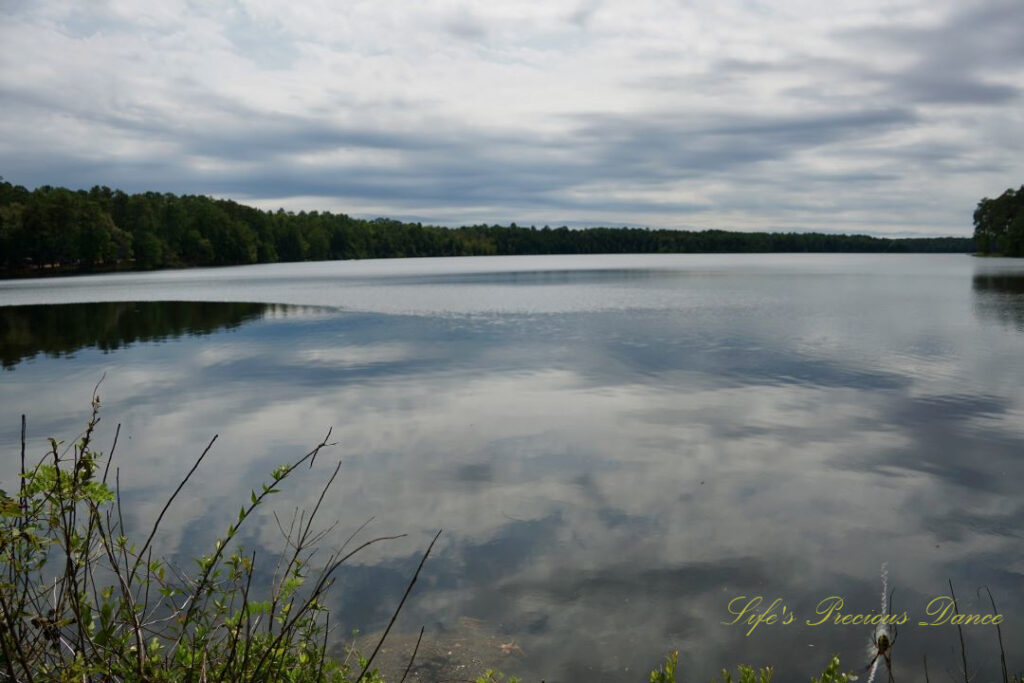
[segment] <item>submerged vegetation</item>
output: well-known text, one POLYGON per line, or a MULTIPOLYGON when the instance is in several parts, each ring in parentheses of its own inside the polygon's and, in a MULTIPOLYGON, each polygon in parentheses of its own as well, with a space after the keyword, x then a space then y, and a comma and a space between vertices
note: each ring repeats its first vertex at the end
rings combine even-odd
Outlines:
POLYGON ((597 228, 581 229, 484 225, 449 228, 385 219, 366 220, 329 212, 265 211, 231 201, 209 197, 150 192, 133 194, 98 186, 87 191, 45 186, 32 190, 0 180, 0 274, 35 274, 125 269, 144 270, 163 268, 345 259, 444 256, 622 253, 774 252, 972 252, 975 246, 970 238, 950 237, 896 239, 844 234, 658 230, 635 228, 597 228))

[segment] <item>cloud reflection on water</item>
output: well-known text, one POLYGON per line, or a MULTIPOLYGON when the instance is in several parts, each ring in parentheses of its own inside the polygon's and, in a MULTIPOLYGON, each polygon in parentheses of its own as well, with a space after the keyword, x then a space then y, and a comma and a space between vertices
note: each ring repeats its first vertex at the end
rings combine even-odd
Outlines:
MULTIPOLYGON (((382 625, 433 530, 446 528, 399 627, 450 626, 467 615, 515 637, 529 656, 508 666, 555 680, 636 678, 676 646, 696 677, 705 678, 734 661, 777 662, 782 679, 808 675, 833 651, 857 667, 867 634, 861 627, 762 627, 747 639, 737 627, 721 626, 729 600, 740 594, 782 598, 804 619, 826 595, 843 595, 851 611, 869 611, 878 605, 878 567, 887 560, 898 604, 915 615, 953 579, 965 603, 981 609, 973 588, 986 582, 999 601, 1008 643, 1020 638, 1022 505, 1015 491, 1022 472, 1024 370, 1016 365, 1021 337, 974 306, 988 292, 959 278, 916 280, 887 271, 845 280, 812 277, 727 279, 708 308, 444 316, 343 313, 263 317, 223 335, 186 338, 17 365, 0 391, 0 403, 15 408, 19 389, 65 383, 29 420, 35 438, 78 425, 91 384, 105 370, 106 419, 125 421, 119 464, 140 524, 156 515, 164 495, 215 432, 221 435, 212 456, 163 525, 162 546, 183 553, 209 542, 240 501, 280 461, 305 451, 333 424, 344 469, 324 519, 340 518, 339 540, 373 514, 375 533, 410 532, 411 538, 372 549, 340 576, 339 619, 365 630, 382 625), (855 296, 841 315, 832 305, 855 296)), ((956 631, 910 627, 900 637, 901 680, 912 680, 923 651, 940 668, 956 631)), ((288 486, 276 505, 282 510, 313 500, 326 462, 288 486)), ((278 548, 277 528, 265 513, 244 542, 278 548)), ((979 663, 994 639, 986 631, 967 632, 979 663)), ((0 432, 4 444, 14 443, 13 422, 0 432)))

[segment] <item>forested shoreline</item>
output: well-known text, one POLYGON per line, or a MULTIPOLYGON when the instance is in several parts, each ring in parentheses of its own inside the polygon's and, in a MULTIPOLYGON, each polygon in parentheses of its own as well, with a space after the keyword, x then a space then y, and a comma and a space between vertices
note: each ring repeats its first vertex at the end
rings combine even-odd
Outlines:
POLYGON ((738 232, 719 230, 688 231, 635 228, 593 228, 581 229, 484 225, 449 228, 381 218, 367 220, 329 212, 265 211, 229 200, 201 196, 151 192, 132 194, 97 186, 88 191, 46 186, 32 190, 0 180, 0 276, 53 274, 322 260, 446 256, 600 253, 796 252, 974 252, 974 240, 965 237, 887 238, 845 234, 738 232))

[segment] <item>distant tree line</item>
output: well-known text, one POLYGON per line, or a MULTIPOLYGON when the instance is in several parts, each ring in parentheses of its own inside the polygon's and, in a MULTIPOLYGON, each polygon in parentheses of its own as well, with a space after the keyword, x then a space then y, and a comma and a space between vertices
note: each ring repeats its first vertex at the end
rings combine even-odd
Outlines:
POLYGON ((318 260, 439 256, 596 253, 765 252, 969 252, 974 250, 972 239, 952 237, 896 239, 841 234, 655 230, 635 228, 598 228, 582 229, 476 225, 451 229, 380 218, 368 220, 327 212, 265 211, 230 201, 201 196, 148 192, 134 195, 98 186, 87 191, 45 186, 32 190, 0 180, 0 270, 5 273, 76 270, 147 269, 318 260))
POLYGON ((1020 257, 1024 256, 1024 186, 1017 190, 1009 188, 997 199, 984 198, 979 203, 973 215, 975 229, 974 240, 979 252, 987 254, 996 254, 1004 256, 1020 257))

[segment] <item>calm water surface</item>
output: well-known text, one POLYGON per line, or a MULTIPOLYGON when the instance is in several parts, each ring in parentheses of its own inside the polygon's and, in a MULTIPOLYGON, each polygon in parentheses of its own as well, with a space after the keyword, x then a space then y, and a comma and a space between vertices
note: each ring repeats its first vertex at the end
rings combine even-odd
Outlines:
MULTIPOLYGON (((918 626, 928 601, 955 586, 964 612, 992 612, 975 590, 987 584, 998 602, 1012 669, 1024 667, 1024 326, 1024 262, 941 255, 654 255, 648 256, 513 257, 316 263, 0 282, 0 445, 8 455, 0 468, 7 489, 17 448, 19 415, 27 412, 31 451, 42 454, 47 436, 72 437, 86 421, 90 391, 102 375, 104 445, 122 422, 117 458, 134 528, 144 528, 213 434, 220 434, 212 455, 164 522, 160 542, 167 555, 183 558, 221 534, 239 505, 274 466, 306 451, 332 427, 343 469, 324 519, 341 521, 331 541, 340 541, 371 516, 370 534, 408 533, 407 538, 372 548, 341 574, 334 617, 348 628, 381 629, 434 531, 445 530, 396 629, 441 634, 471 619, 524 653, 504 656, 503 669, 549 681, 638 680, 669 651, 678 648, 688 674, 699 681, 738 661, 777 664, 777 681, 804 680, 834 652, 852 669, 867 665, 868 626, 807 625, 822 598, 842 596, 847 613, 877 612, 885 561, 897 611, 909 612, 895 649, 898 680, 924 680, 920 657, 927 652, 933 681, 960 663, 956 628, 918 626), (779 598, 798 618, 790 625, 730 626, 729 602, 738 596, 779 598)), ((965 628, 975 681, 996 679, 994 629, 965 628)), ((310 502, 331 466, 326 456, 280 494, 278 510, 310 502)), ((268 513, 249 529, 246 546, 279 549, 279 533, 268 513)))

